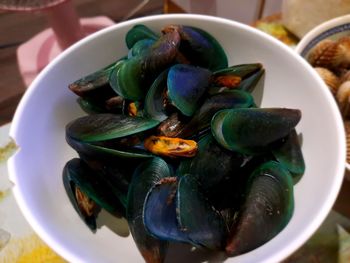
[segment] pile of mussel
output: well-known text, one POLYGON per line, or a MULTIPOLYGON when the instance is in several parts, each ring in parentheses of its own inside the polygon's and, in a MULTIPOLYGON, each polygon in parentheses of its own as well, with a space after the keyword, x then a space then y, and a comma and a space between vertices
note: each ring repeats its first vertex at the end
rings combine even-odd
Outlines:
POLYGON ((278 234, 287 224, 292 216, 294 207, 293 186, 303 175, 305 167, 298 136, 295 128, 301 118, 301 110, 285 108, 259 108, 255 103, 251 93, 258 84, 262 82, 265 72, 262 65, 258 63, 229 66, 225 52, 219 42, 208 33, 198 28, 182 25, 170 25, 165 27, 159 35, 144 25, 136 25, 126 33, 126 43, 129 50, 128 54, 111 65, 74 82, 68 86, 78 97, 77 102, 87 114, 68 123, 66 127, 66 141, 80 156, 67 162, 63 170, 63 182, 69 198, 76 211, 92 231, 96 231, 96 219, 102 208, 113 215, 126 218, 132 235, 146 262, 163 262, 168 246, 172 242, 189 243, 197 248, 224 251, 229 257, 245 253, 260 246, 278 234))

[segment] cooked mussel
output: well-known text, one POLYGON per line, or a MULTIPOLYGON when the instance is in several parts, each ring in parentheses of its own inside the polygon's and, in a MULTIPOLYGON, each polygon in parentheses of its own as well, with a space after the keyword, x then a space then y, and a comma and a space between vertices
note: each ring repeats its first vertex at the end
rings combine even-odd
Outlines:
POLYGON ((101 208, 105 209, 111 213, 117 215, 125 215, 125 203, 119 199, 118 194, 113 189, 108 182, 101 177, 98 173, 94 173, 81 159, 75 158, 66 163, 63 172, 63 182, 68 196, 74 208, 90 229, 94 231, 96 230, 96 218, 101 208))
POLYGON ((131 117, 120 114, 112 114, 106 113, 104 114, 100 114, 85 116, 78 118, 67 124, 66 128, 66 132, 67 136, 79 141, 86 142, 95 142, 108 140, 115 139, 127 136, 151 129, 158 125, 160 123, 155 120, 142 118, 138 117, 131 117))
POLYGON ((114 70, 111 74, 109 81, 110 84, 117 93, 127 99, 135 101, 140 100, 144 98, 150 86, 160 73, 174 63, 177 55, 177 52, 180 41, 180 35, 175 31, 163 35, 148 48, 147 51, 143 52, 124 61, 120 67, 114 70))
POLYGON ((197 67, 189 65, 179 64, 171 67, 168 73, 167 84, 168 92, 168 96, 171 102, 180 112, 186 116, 192 116, 195 111, 198 107, 205 92, 209 85, 210 78, 212 73, 208 70, 204 68, 197 67))
POLYGON ((263 65, 259 63, 253 64, 245 64, 235 65, 213 72, 211 81, 211 85, 215 87, 225 87, 230 89, 235 88, 239 88, 239 89, 251 92, 255 87, 254 83, 258 81, 264 73, 263 65), (251 84, 249 88, 246 82, 248 82, 251 84))
POLYGON ((176 171, 177 176, 181 177, 185 174, 191 174, 192 177, 196 179, 206 197, 217 210, 226 213, 225 208, 233 216, 235 214, 230 212, 237 210, 241 202, 242 189, 246 182, 251 169, 250 167, 255 167, 258 160, 254 160, 251 156, 247 156, 236 152, 225 149, 218 144, 210 132, 209 132, 201 138, 198 143, 198 153, 192 158, 181 161, 181 162, 176 171))
POLYGON ((301 178, 305 171, 305 164, 301 148, 299 141, 299 138, 295 129, 293 129, 288 135, 277 142, 270 148, 275 157, 277 161, 287 169, 291 174, 295 183, 297 183, 301 178))
MULTIPOLYGON (((163 122, 160 128, 160 135, 174 137, 180 136, 187 137, 209 127, 212 116, 220 109, 224 109, 240 107, 250 107, 254 105, 253 97, 242 89, 240 90, 246 80, 250 81, 249 78, 260 79, 260 72, 264 72, 261 64, 243 64, 220 70, 214 73, 206 69, 190 65, 177 64, 162 72, 153 83, 146 96, 145 100, 144 115, 163 122), (240 89, 230 90, 231 86, 222 79, 231 77, 240 79, 236 86, 240 89), (224 82, 219 83, 219 79, 224 82), (220 85, 226 85, 224 88, 220 85)), ((254 85, 250 88, 254 89, 254 85)))
POLYGON ((268 146, 277 140, 287 136, 300 120, 301 116, 301 112, 297 109, 277 108, 241 108, 237 109, 222 110, 216 113, 212 119, 211 128, 213 134, 216 139, 224 148, 248 154, 263 152, 269 150, 268 146))
POLYGON ((215 210, 202 193, 199 185, 196 179, 189 174, 183 176, 178 180, 176 177, 164 178, 154 185, 147 195, 143 213, 144 223, 148 231, 162 240, 166 240, 190 243, 197 247, 212 249, 223 249, 223 247, 227 233, 223 218, 219 212, 215 210))
POLYGON ((288 224, 294 210, 293 184, 300 180, 306 168, 296 127, 301 118, 301 110, 289 108, 259 108, 259 103, 254 100, 264 82, 265 71, 261 63, 229 65, 223 48, 213 36, 199 28, 183 25, 168 25, 158 35, 145 25, 136 25, 127 32, 125 40, 128 48, 127 56, 102 69, 80 79, 70 85, 70 89, 79 96, 78 103, 88 115, 72 120, 66 127, 66 141, 77 153, 79 157, 68 161, 63 171, 63 181, 68 196, 78 214, 92 230, 96 231, 96 219, 101 209, 105 209, 114 215, 126 217, 132 237, 146 262, 159 263, 164 261, 169 243, 174 242, 186 243, 197 248, 225 252, 230 256, 236 256, 256 248, 273 238, 288 224))
POLYGON ((226 251, 228 255, 232 256, 248 252, 267 242, 275 236, 284 228, 291 218, 294 209, 293 186, 293 181, 290 173, 277 162, 271 161, 263 164, 254 171, 250 177, 246 188, 245 199, 238 215, 236 222, 230 230, 230 234, 226 246, 226 251))
POLYGON ((120 114, 102 113, 104 114, 96 114, 78 118, 66 125, 66 140, 71 147, 81 154, 89 156, 93 156, 100 159, 112 159, 117 157, 128 158, 148 158, 152 157, 152 154, 143 148, 143 140, 146 132, 157 126, 159 122, 158 121, 139 117, 132 117, 120 114))
POLYGON ((145 148, 151 152, 157 155, 171 157, 192 157, 196 155, 197 151, 197 143, 192 140, 187 140, 179 138, 175 138, 162 136, 155 136, 153 135, 145 139, 144 144, 145 148))
POLYGON ((121 62, 118 61, 102 69, 87 75, 80 79, 74 82, 69 85, 69 89, 79 96, 84 98, 88 98, 98 100, 105 100, 116 95, 111 88, 108 81, 110 72, 121 62))
POLYGON ((198 152, 194 158, 181 162, 181 163, 176 173, 180 176, 187 174, 191 174, 198 182, 206 193, 212 189, 226 178, 237 176, 239 168, 245 163, 245 157, 241 154, 226 150, 218 144, 212 135, 209 133, 198 142, 198 152), (212 160, 220 160, 217 162, 212 160))
POLYGON ((144 115, 150 118, 158 120, 163 121, 168 118, 168 115, 165 104, 167 99, 166 91, 167 89, 167 83, 168 73, 169 69, 167 69, 160 74, 155 80, 148 91, 144 101, 145 103, 144 111, 144 115))
POLYGON ((143 214, 143 219, 145 227, 150 234, 162 240, 169 241, 188 242, 189 240, 186 231, 182 231, 177 222, 176 201, 176 194, 178 183, 178 179, 175 177, 166 177, 159 180, 149 191, 145 199, 143 214))
POLYGON ((178 25, 171 25, 164 28, 162 32, 171 32, 175 31, 180 34, 181 40, 179 51, 188 59, 191 64, 198 66, 207 68, 211 70, 216 70, 221 69, 227 67, 228 63, 227 57, 223 48, 220 44, 212 35, 205 31, 199 28, 190 26, 178 25))
POLYGON ((144 201, 148 192, 157 182, 163 178, 171 176, 171 170, 167 163, 162 158, 153 158, 139 165, 134 172, 128 193, 126 216, 129 224, 130 231, 140 252, 146 261, 151 263, 158 262, 163 262, 168 245, 168 242, 160 240, 149 234, 145 227, 143 220, 144 201))
POLYGON ((121 59, 102 69, 87 75, 80 79, 74 82, 69 85, 69 89, 77 95, 78 95, 78 103, 83 110, 89 114, 99 113, 106 112, 121 112, 121 107, 115 108, 111 110, 108 108, 107 101, 118 95, 113 89, 109 83, 109 78, 111 73, 122 64, 125 58, 121 58, 121 59))
POLYGON ((207 97, 201 105, 195 112, 192 118, 188 119, 181 118, 177 118, 177 121, 180 122, 176 127, 173 123, 169 124, 167 123, 174 121, 170 118, 163 121, 157 129, 162 132, 160 135, 168 136, 173 137, 191 137, 206 130, 210 128, 211 121, 213 116, 219 111, 224 109, 243 108, 248 108, 254 106, 254 100, 252 96, 248 93, 243 91, 237 90, 232 90, 228 91, 225 91, 211 95, 208 95, 207 97), (174 129, 162 129, 163 126, 170 126, 174 129))

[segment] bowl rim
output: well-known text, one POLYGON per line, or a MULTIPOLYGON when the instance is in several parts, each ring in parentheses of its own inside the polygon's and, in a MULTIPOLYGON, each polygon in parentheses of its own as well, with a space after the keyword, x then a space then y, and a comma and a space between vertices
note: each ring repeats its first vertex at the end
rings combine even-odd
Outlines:
MULTIPOLYGON (((318 78, 317 73, 313 71, 311 66, 301 57, 296 54, 292 49, 271 36, 248 25, 235 21, 224 18, 206 15, 192 14, 161 14, 138 18, 118 23, 90 35, 79 41, 64 51, 58 56, 45 68, 39 74, 28 88, 21 100, 16 110, 10 130, 10 136, 15 139, 16 135, 19 131, 19 123, 23 112, 27 103, 43 77, 57 64, 74 50, 95 38, 97 38, 110 31, 118 30, 118 28, 133 24, 166 18, 183 19, 189 18, 204 21, 228 24, 237 28, 241 28, 250 33, 257 34, 258 36, 273 42, 296 59, 300 63, 304 65, 314 77, 325 93, 325 96, 331 96, 329 91, 321 79, 318 78)), ((335 167, 336 175, 331 188, 328 198, 310 224, 306 227, 302 233, 291 242, 285 245, 284 248, 268 258, 266 262, 279 262, 294 252, 307 241, 323 222, 334 204, 342 183, 344 167, 340 159, 345 160, 345 132, 343 138, 339 138, 340 142, 339 156, 341 157, 335 167)), ((81 262, 81 258, 68 249, 55 238, 47 233, 42 225, 40 225, 35 215, 26 204, 25 198, 16 185, 18 176, 15 171, 15 156, 12 156, 8 162, 9 179, 14 183, 13 192, 17 203, 24 216, 36 233, 55 251, 63 257, 73 262, 81 262)), ((341 116, 336 114, 335 115, 338 133, 344 132, 340 124, 341 116)), ((330 102, 330 106, 333 112, 336 106, 335 102, 330 102)))
MULTIPOLYGON (((343 31, 350 31, 350 14, 347 14, 333 18, 322 23, 316 26, 305 34, 304 36, 296 46, 295 51, 303 57, 305 58, 307 54, 317 43, 326 38, 335 34, 339 33, 343 31)), ((347 171, 350 171, 350 163, 345 160, 345 167, 347 171)))
POLYGON ((313 46, 320 41, 336 33, 344 31, 344 29, 350 31, 350 14, 348 14, 331 19, 324 22, 316 26, 305 34, 297 45, 295 51, 303 57, 304 57, 313 46))

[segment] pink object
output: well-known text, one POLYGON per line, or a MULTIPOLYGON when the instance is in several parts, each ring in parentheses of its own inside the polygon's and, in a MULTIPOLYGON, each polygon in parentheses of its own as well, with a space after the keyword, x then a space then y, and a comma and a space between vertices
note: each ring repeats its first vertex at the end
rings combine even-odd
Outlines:
MULTIPOLYGON (((60 53, 62 52, 58 39, 54 33, 53 29, 48 28, 35 36, 29 40, 25 43, 19 46, 17 50, 17 60, 20 72, 22 76, 24 82, 27 87, 46 65, 60 53)), ((87 18, 80 19, 80 23, 82 28, 83 35, 88 35, 97 31, 103 28, 114 24, 113 20, 103 16, 99 16, 101 17, 87 18)), ((71 39, 72 38, 68 37, 63 39, 62 43, 68 44, 71 39)))
MULTIPOLYGON (((54 33, 53 29, 49 28, 41 32, 25 43, 19 46, 17 50, 17 58, 20 72, 24 82, 28 87, 30 84, 41 70, 62 51, 59 40, 54 33)), ((84 18, 80 20, 83 36, 93 33, 103 28, 115 24, 112 20, 106 17, 100 16, 102 17, 84 18)), ((72 40, 71 35, 62 39, 61 44, 62 46, 66 46, 72 40)))
POLYGON ((46 8, 46 13, 50 24, 56 36, 57 41, 60 47, 64 49, 68 47, 72 44, 84 37, 84 33, 77 14, 75 10, 71 1, 66 1, 62 3, 50 8, 46 8))
POLYGON ((68 47, 84 36, 82 28, 77 14, 75 10, 71 0, 4 0, 0 0, 0 9, 12 11, 23 12, 28 12, 41 11, 46 13, 49 22, 56 36, 58 42, 61 48, 64 49, 68 47))
POLYGON ((46 13, 51 28, 43 31, 35 36, 25 43, 19 46, 17 50, 17 58, 20 72, 25 84, 28 86, 40 71, 54 58, 62 51, 87 35, 97 31, 103 28, 115 24, 112 20, 106 17, 85 18, 80 20, 75 10, 71 0, 26 0, 22 1, 14 0, 0 0, 0 9, 22 12, 42 11, 46 13))

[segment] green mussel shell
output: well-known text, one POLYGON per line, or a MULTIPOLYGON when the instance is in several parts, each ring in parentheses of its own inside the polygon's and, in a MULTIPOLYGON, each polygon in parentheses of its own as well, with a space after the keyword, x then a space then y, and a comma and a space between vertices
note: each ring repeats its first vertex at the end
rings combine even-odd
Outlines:
POLYGON ((293 181, 289 172, 278 163, 274 161, 271 161, 263 164, 254 171, 249 180, 246 190, 244 203, 238 215, 238 219, 231 229, 226 248, 227 255, 232 256, 245 253, 258 247, 270 240, 280 232, 288 223, 292 216, 294 208, 293 187, 293 181))
POLYGON ((213 118, 211 124, 211 129, 214 136, 221 146, 231 150, 249 154, 263 152, 269 150, 269 145, 274 142, 288 135, 293 128, 297 125, 300 120, 301 116, 300 110, 283 108, 239 108, 219 111, 213 118))
POLYGON ((81 117, 72 121, 66 127, 66 135, 70 137, 75 140, 83 142, 95 142, 119 138, 127 136, 151 129, 158 125, 159 121, 137 117, 131 117, 119 114, 102 113, 104 114, 98 114, 81 117))

